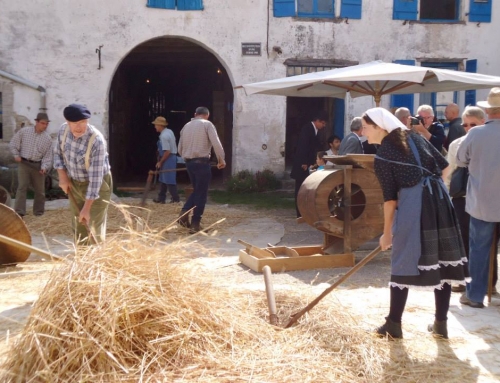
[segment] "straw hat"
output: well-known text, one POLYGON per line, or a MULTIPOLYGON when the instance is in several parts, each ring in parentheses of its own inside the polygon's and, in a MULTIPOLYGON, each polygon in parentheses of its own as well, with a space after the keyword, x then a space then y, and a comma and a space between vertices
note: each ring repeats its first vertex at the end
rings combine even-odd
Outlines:
POLYGON ((168 126, 168 123, 164 117, 159 116, 151 123, 154 125, 159 125, 168 126))
POLYGON ((479 101, 478 100, 477 105, 484 108, 500 108, 500 87, 496 87, 491 89, 487 98, 487 101, 479 101))
MULTIPOLYGON (((31 236, 22 218, 12 209, 4 204, 0 204, 0 234, 15 240, 31 245, 31 236)), ((24 250, 11 245, 8 245, 0 241, 0 265, 14 265, 18 263, 26 261, 30 255, 30 251, 24 250)))

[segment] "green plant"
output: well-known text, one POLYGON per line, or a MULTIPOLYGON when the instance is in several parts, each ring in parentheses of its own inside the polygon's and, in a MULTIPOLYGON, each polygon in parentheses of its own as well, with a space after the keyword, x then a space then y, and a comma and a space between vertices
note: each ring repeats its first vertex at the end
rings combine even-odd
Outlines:
POLYGON ((226 186, 228 191, 237 193, 257 191, 257 184, 254 175, 248 170, 243 170, 230 177, 227 182, 226 186))
POLYGON ((272 171, 268 169, 264 169, 263 171, 258 171, 255 175, 256 182, 258 191, 263 191, 276 190, 281 187, 281 182, 277 179, 276 175, 272 171))

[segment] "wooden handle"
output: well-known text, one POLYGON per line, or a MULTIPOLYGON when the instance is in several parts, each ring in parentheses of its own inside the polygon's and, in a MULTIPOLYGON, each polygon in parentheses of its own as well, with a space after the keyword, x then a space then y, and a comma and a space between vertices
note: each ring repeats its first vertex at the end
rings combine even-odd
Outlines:
POLYGON ((2 242, 21 249, 26 250, 39 255, 46 259, 51 260, 55 259, 62 260, 66 260, 65 258, 57 256, 45 251, 35 247, 27 244, 6 236, 0 234, 0 242, 2 242))
POLYGON ((293 316, 285 328, 291 327, 297 320, 314 307, 317 303, 334 289, 347 279, 354 274, 377 255, 381 252, 381 247, 379 246, 369 254, 361 261, 357 265, 352 268, 344 275, 336 281, 333 285, 329 287, 321 294, 307 306, 299 312, 293 316))

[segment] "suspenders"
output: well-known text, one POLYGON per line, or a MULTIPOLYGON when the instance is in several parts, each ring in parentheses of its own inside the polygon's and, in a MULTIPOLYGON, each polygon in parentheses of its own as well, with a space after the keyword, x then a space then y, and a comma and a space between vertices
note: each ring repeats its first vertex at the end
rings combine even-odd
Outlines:
MULTIPOLYGON (((90 167, 90 157, 91 149, 97 135, 94 131, 89 140, 85 156, 85 168, 87 173, 90 167)), ((64 147, 69 131, 70 130, 68 125, 67 124, 61 139, 61 145, 60 143, 61 152, 66 162, 67 162, 66 155, 65 157, 64 151, 64 147)))

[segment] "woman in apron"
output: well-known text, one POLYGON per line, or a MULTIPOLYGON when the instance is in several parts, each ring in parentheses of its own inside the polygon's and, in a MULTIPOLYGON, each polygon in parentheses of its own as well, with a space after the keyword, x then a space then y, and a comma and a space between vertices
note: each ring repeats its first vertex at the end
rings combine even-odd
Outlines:
POLYGON ((441 177, 448 164, 444 158, 426 139, 415 133, 410 132, 396 117, 383 108, 371 108, 363 116, 363 133, 371 144, 380 144, 374 163, 376 175, 382 188, 384 199, 384 232, 380 239, 380 246, 384 251, 392 247, 390 291, 390 311, 385 323, 375 330, 378 335, 403 338, 401 322, 410 287, 433 290, 435 295, 435 321, 427 330, 438 336, 448 339, 447 324, 447 316, 451 293, 451 284, 465 284, 464 267, 466 258, 458 224, 451 202, 441 177))

